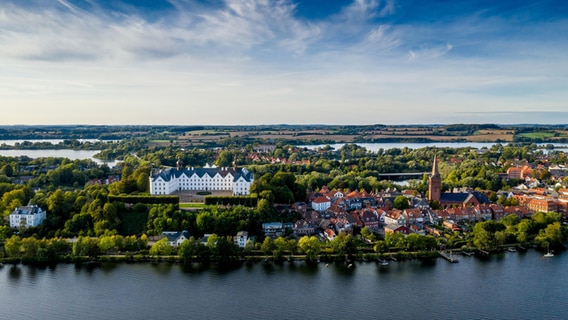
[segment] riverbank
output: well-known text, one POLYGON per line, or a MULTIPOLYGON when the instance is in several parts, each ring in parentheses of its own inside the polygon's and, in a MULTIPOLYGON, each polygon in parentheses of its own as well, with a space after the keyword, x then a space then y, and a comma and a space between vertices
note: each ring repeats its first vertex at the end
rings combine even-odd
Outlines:
MULTIPOLYGON (((449 250, 445 251, 398 252, 392 252, 379 254, 375 253, 359 253, 351 255, 343 255, 323 253, 315 260, 308 259, 306 255, 285 255, 280 259, 276 259, 272 256, 259 254, 236 257, 200 259, 196 257, 186 260, 177 255, 157 256, 146 254, 125 254, 103 255, 93 257, 83 256, 66 255, 49 260, 44 260, 21 258, 0 258, 0 264, 15 265, 19 264, 28 265, 50 265, 62 263, 93 264, 110 262, 137 263, 151 263, 164 262, 180 264, 191 263, 225 264, 238 263, 254 263, 258 262, 275 263, 298 262, 305 262, 309 264, 328 263, 345 263, 346 265, 356 262, 375 262, 379 263, 392 262, 415 260, 430 261, 439 259, 448 261, 454 263, 459 261, 460 257, 469 256, 473 256, 485 258, 489 256, 508 252, 508 250, 497 251, 491 253, 481 250, 470 251, 454 250, 449 250)), ((525 249, 518 252, 525 252, 529 249, 525 249)))

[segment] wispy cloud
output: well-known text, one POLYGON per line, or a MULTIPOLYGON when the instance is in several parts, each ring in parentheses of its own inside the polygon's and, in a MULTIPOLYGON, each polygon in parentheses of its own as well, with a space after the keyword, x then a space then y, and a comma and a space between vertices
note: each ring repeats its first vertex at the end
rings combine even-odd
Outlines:
POLYGON ((453 45, 449 43, 444 45, 440 45, 430 46, 426 45, 414 50, 410 50, 408 55, 411 60, 416 60, 414 59, 422 58, 431 59, 441 57, 449 52, 453 49, 453 45))
MULTIPOLYGON (((216 1, 158 0, 144 4, 159 5, 159 9, 145 8, 135 2, 78 1, 9 0, 0 7, 0 103, 26 108, 37 104, 57 110, 60 106, 69 110, 78 105, 109 114, 122 108, 152 110, 147 123, 169 123, 173 117, 160 114, 184 111, 175 121, 205 121, 192 119, 214 119, 216 123, 244 122, 265 123, 301 122, 342 123, 394 122, 412 115, 423 121, 425 108, 431 115, 442 116, 454 111, 475 109, 480 112, 495 110, 536 109, 545 102, 549 112, 564 110, 568 96, 563 84, 568 81, 568 40, 568 19, 557 14, 550 19, 530 20, 535 15, 547 16, 548 9, 510 5, 507 12, 500 15, 501 3, 490 8, 476 7, 459 8, 444 2, 407 2, 391 0, 353 0, 315 19, 297 13, 303 0, 222 0, 216 1)), ((92 112, 79 113, 72 123, 92 121, 92 112)), ((27 112, 20 120, 2 120, 20 122, 36 113, 27 112)))

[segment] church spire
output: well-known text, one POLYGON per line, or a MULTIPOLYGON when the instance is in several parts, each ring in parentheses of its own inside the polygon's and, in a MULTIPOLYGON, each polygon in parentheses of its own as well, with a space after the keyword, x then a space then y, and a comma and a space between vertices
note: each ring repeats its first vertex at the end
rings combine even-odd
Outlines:
POLYGON ((434 157, 432 169, 432 171, 431 175, 437 177, 441 176, 440 175, 439 173, 437 159, 436 155, 435 153, 434 157))
POLYGON ((435 153, 434 157, 432 169, 432 172, 429 179, 429 188, 428 193, 429 191, 428 197, 430 201, 438 201, 439 203, 441 196, 441 178, 439 173, 437 159, 436 155, 435 153))

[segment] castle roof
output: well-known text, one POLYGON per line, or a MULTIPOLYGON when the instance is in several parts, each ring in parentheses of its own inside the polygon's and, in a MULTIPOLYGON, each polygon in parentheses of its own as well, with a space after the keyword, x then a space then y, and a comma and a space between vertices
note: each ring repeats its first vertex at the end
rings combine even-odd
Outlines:
POLYGON ((245 168, 238 168, 238 169, 226 167, 221 167, 213 168, 210 167, 206 168, 184 168, 180 169, 176 168, 170 168, 162 170, 157 173, 152 175, 151 180, 153 182, 160 178, 165 181, 170 181, 175 178, 178 178, 184 174, 188 177, 195 175, 202 179, 206 175, 212 178, 218 174, 223 178, 230 174, 233 178, 233 181, 237 181, 241 178, 248 182, 252 182, 253 178, 253 173, 249 171, 245 168))

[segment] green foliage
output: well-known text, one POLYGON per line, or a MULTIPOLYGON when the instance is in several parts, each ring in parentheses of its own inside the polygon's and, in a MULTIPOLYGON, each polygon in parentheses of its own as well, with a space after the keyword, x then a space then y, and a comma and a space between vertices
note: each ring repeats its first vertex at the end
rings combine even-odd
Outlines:
POLYGON ((361 236, 362 236, 370 241, 375 241, 376 239, 376 234, 373 232, 367 227, 363 227, 361 230, 361 236))
POLYGON ((95 257, 99 255, 99 250, 98 243, 97 239, 84 236, 80 236, 73 244, 72 249, 72 254, 75 256, 84 256, 95 257))
POLYGON ((223 205, 225 206, 230 205, 239 205, 249 207, 254 207, 257 205, 258 199, 255 195, 249 196, 204 196, 204 205, 223 205))
POLYGON ((396 196, 394 200, 393 207, 400 210, 408 209, 410 206, 410 204, 408 198, 404 196, 400 195, 398 196, 396 196))
POLYGON ((292 173, 279 171, 274 174, 267 173, 256 179, 251 187, 251 192, 260 194, 264 191, 271 191, 274 203, 280 203, 285 204, 292 203, 296 201, 304 201, 306 198, 306 191, 305 187, 296 182, 296 176, 292 173))
POLYGON ((149 254, 155 256, 164 256, 171 255, 173 251, 173 249, 170 244, 167 238, 162 238, 162 239, 158 241, 152 245, 149 251, 149 254))
POLYGON ((265 255, 269 255, 276 247, 272 238, 270 237, 265 237, 265 238, 261 246, 261 250, 265 255))
POLYGON ((298 242, 298 248, 300 252, 306 255, 307 261, 313 262, 317 260, 321 251, 321 242, 314 236, 303 236, 298 242))
POLYGON ((9 257, 16 258, 21 256, 22 246, 22 241, 20 237, 19 236, 13 235, 13 236, 6 240, 5 244, 4 245, 4 249, 6 253, 9 257))
POLYGON ((202 245, 200 241, 192 236, 189 240, 184 240, 180 245, 178 250, 178 254, 181 259, 187 262, 195 259, 200 260, 204 258, 209 258, 209 254, 203 254, 206 249, 208 252, 208 248, 202 245))
POLYGON ((341 232, 332 241, 331 239, 330 245, 334 253, 341 255, 352 255, 356 253, 357 249, 357 245, 355 240, 352 235, 341 232))
POLYGON ((181 225, 181 220, 183 219, 183 215, 181 211, 176 206, 169 204, 171 205, 155 205, 149 210, 148 219, 146 230, 148 234, 153 235, 158 235, 167 230, 179 230, 181 225))
POLYGON ((169 195, 161 196, 139 195, 108 195, 108 202, 119 202, 131 204, 139 204, 137 203, 146 204, 170 204, 179 205, 179 196, 169 195))

